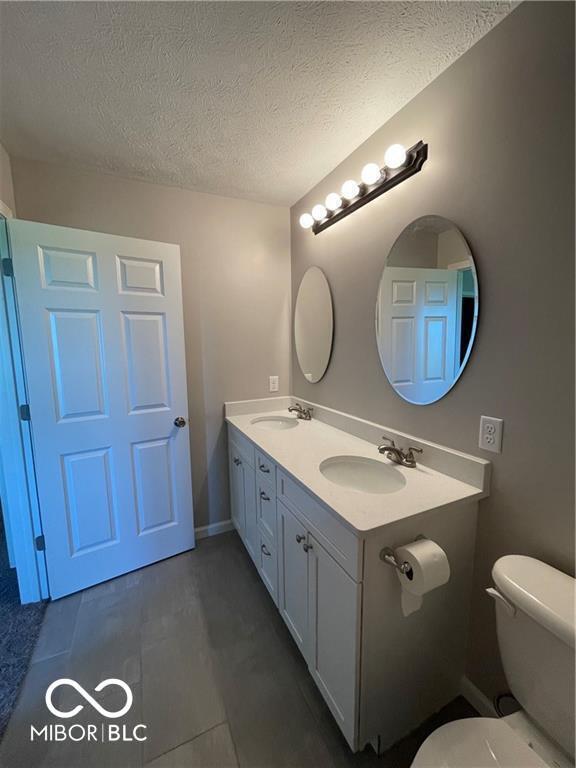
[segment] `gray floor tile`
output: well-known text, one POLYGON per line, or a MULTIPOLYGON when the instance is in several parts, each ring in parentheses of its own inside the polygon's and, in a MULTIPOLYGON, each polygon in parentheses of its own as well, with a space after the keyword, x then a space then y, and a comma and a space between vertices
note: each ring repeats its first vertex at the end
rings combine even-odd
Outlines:
MULTIPOLYGON (((148 768, 223 768, 238 765, 248 768, 408 768, 421 742, 433 729, 450 720, 477 714, 462 700, 456 701, 378 759, 371 748, 353 756, 307 670, 306 665, 236 533, 202 541, 197 549, 130 574, 53 605, 13 715, 0 748, 1 768, 139 768, 145 762, 148 768), (129 728, 138 721, 147 725, 148 740, 144 743, 86 744, 30 742, 30 725, 57 721, 45 708, 44 695, 48 684, 60 677, 72 677, 90 691, 106 677, 119 677, 132 686, 135 704, 121 723, 129 728)), ((71 688, 61 688, 54 700, 63 708, 76 705, 79 694, 71 688)), ((87 704, 74 722, 98 722, 102 718, 87 704)), ((114 709, 112 692, 104 697, 104 705, 114 709)))
POLYGON ((41 740, 31 741, 31 725, 41 728, 45 724, 54 724, 60 721, 46 709, 45 694, 47 688, 54 680, 68 676, 68 658, 65 653, 50 659, 33 664, 28 671, 19 695, 16 706, 0 744, 0 768, 36 768, 44 765, 51 744, 41 740))
POLYGON ((71 648, 80 603, 83 597, 82 593, 77 593, 68 597, 49 603, 47 607, 41 631, 32 656, 32 663, 50 658, 59 654, 68 652, 71 648))
POLYGON ((101 681, 110 677, 119 678, 130 684, 139 683, 141 676, 140 654, 141 610, 142 592, 137 589, 118 592, 111 592, 81 603, 78 613, 70 657, 71 676, 87 689, 93 688, 101 681))
POLYGON ((222 724, 163 755, 145 766, 147 768, 237 768, 238 763, 228 724, 222 724))
POLYGON ((83 603, 93 600, 106 595, 117 594, 134 588, 138 588, 144 577, 145 569, 138 569, 140 570, 130 572, 124 575, 95 586, 85 590, 81 594, 81 598, 83 603))
POLYGON ((213 667, 213 658, 201 610, 197 610, 175 614, 170 632, 154 642, 152 636, 142 649, 143 711, 144 722, 150 724, 148 740, 144 746, 145 759, 149 761, 227 720, 213 667))
MULTIPOLYGON (((101 741, 83 741, 75 742, 69 739, 64 742, 52 742, 41 764, 29 768, 141 768, 143 761, 142 743, 134 738, 134 727, 142 722, 142 706, 140 686, 132 684, 133 706, 118 724, 121 730, 122 739, 106 738, 101 741)), ((117 724, 112 720, 106 719, 86 704, 83 710, 72 721, 85 727, 90 724, 96 725, 99 739, 101 739, 102 727, 107 734, 107 729, 117 724)), ((112 711, 120 709, 125 702, 125 693, 117 690, 105 696, 94 694, 94 696, 104 708, 112 711)), ((73 690, 74 703, 82 703, 82 699, 73 690)), ((136 734, 141 735, 142 731, 138 730, 136 734)))

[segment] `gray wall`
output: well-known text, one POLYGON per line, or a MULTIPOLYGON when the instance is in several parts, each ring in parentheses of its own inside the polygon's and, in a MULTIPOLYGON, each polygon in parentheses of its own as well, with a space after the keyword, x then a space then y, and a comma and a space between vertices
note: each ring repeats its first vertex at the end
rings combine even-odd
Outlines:
POLYGON ((19 218, 179 244, 181 249, 189 408, 196 527, 229 518, 226 444, 223 419, 223 401, 268 396, 268 375, 280 375, 280 395, 289 393, 289 356, 290 269, 288 209, 90 173, 67 170, 53 165, 13 158, 12 163, 19 218))
POLYGON ((15 214, 15 208, 13 184, 10 157, 1 143, 0 146, 0 201, 10 208, 13 214, 15 214))
POLYGON ((489 584, 491 565, 500 554, 516 552, 535 556, 571 573, 574 566, 574 502, 573 491, 574 361, 573 350, 574 260, 573 122, 574 108, 573 49, 574 9, 570 3, 524 3, 400 111, 292 209, 292 275, 294 295, 305 270, 315 263, 325 271, 333 292, 335 311, 335 342, 331 364, 324 379, 314 386, 303 379, 293 354, 293 394, 478 455, 478 430, 480 414, 505 418, 503 455, 483 454, 494 462, 491 496, 480 507, 468 675, 489 696, 502 689, 492 602, 482 591, 489 584), (480 323, 476 344, 466 371, 454 389, 439 403, 420 408, 395 396, 380 366, 374 334, 374 306, 381 271, 388 249, 408 222, 425 214, 437 214, 453 220, 461 228, 475 255, 480 285, 480 323), (421 138, 429 143, 429 159, 420 173, 317 236, 298 227, 298 217, 349 178, 357 178, 364 163, 382 159, 386 147, 397 140, 409 146, 421 138))

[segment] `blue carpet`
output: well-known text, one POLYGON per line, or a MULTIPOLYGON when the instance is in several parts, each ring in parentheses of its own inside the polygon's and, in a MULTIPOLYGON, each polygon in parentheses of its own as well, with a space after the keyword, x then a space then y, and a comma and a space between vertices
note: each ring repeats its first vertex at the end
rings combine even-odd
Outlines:
POLYGON ((25 605, 20 604, 16 572, 9 565, 1 512, 0 513, 0 740, 5 729, 15 704, 19 689, 28 669, 29 663, 43 620, 46 604, 40 603, 25 605))

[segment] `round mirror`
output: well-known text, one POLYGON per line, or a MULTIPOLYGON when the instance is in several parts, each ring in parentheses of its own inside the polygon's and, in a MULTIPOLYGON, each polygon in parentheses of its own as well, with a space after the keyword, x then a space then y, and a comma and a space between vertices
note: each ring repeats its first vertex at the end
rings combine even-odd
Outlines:
POLYGON ((331 294, 327 279, 322 271, 317 267, 310 267, 303 276, 298 292, 295 308, 294 325, 295 346, 299 364, 303 374, 309 382, 316 383, 321 379, 325 372, 331 355, 333 332, 333 312, 331 294))
POLYGON ((376 307, 376 334, 380 359, 388 380, 400 396, 414 404, 429 404, 442 398, 455 384, 467 363, 476 333, 479 301, 477 275, 470 249, 463 235, 452 221, 430 214, 415 220, 403 230, 388 255, 380 282, 376 307))

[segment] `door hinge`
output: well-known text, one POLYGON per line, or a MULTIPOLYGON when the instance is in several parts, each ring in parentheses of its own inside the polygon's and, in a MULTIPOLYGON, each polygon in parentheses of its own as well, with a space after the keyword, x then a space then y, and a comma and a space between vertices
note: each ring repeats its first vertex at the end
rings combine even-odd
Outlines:
POLYGON ((20 405, 19 409, 20 413, 20 419, 23 421, 30 421, 31 419, 30 408, 28 404, 22 404, 24 405, 20 405))
POLYGON ((39 551, 45 551, 45 539, 44 535, 40 535, 35 538, 35 542, 36 550, 39 551))
POLYGON ((13 277, 14 275, 13 262, 11 258, 7 257, 2 259, 2 272, 4 276, 9 277, 13 277))

